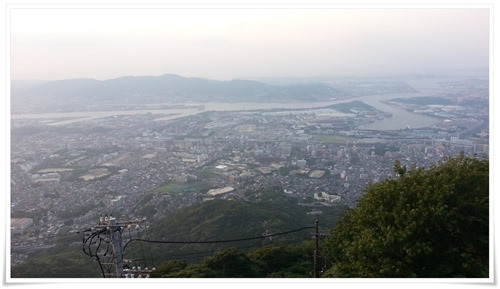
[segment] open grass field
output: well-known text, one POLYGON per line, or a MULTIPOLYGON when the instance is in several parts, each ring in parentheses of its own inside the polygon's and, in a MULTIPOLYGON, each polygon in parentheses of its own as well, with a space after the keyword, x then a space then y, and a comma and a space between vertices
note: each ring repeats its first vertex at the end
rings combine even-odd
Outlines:
POLYGON ((328 143, 345 144, 346 142, 351 140, 351 138, 346 137, 342 136, 332 135, 319 135, 315 138, 319 141, 323 143, 328 143))
POLYGON ((206 193, 210 188, 208 184, 201 182, 191 182, 180 184, 179 184, 172 182, 157 188, 153 191, 163 193, 177 193, 175 194, 184 193, 206 193))

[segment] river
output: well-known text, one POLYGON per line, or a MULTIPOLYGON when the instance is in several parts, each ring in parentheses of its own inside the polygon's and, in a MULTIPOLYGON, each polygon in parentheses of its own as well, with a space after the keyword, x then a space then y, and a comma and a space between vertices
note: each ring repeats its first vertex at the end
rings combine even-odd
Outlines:
POLYGON ((159 121, 167 121, 176 119, 182 117, 194 115, 206 111, 243 111, 263 109, 306 109, 317 108, 335 104, 359 100, 384 112, 392 113, 392 116, 375 122, 358 127, 359 129, 382 130, 392 130, 403 129, 407 127, 416 128, 423 127, 437 123, 441 119, 433 117, 412 113, 386 104, 383 101, 394 98, 420 96, 425 96, 428 94, 416 93, 397 93, 393 94, 385 94, 364 96, 326 102, 267 103, 199 103, 195 105, 204 105, 204 110, 189 106, 195 104, 187 104, 185 108, 163 109, 116 110, 110 111, 89 111, 77 112, 43 113, 17 114, 11 115, 11 119, 40 119, 48 124, 55 125, 63 125, 88 120, 116 116, 148 113, 161 114, 166 115, 157 119, 159 121))
POLYGON ((413 113, 387 104, 382 101, 398 98, 422 96, 421 94, 412 93, 414 94, 382 95, 373 95, 369 97, 364 97, 360 100, 367 104, 372 106, 382 111, 391 113, 392 116, 367 124, 359 126, 358 129, 377 130, 393 130, 404 129, 408 127, 413 128, 419 128, 432 125, 442 121, 442 119, 425 115, 413 113))

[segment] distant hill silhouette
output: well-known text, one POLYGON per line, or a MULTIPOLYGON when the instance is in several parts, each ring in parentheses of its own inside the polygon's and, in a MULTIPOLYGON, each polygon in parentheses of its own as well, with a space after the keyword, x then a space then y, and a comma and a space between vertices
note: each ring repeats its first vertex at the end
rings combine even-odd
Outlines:
POLYGON ((191 101, 202 102, 278 102, 301 101, 326 101, 346 95, 345 92, 320 83, 289 85, 273 85, 251 80, 239 80, 221 81, 202 78, 188 78, 173 74, 166 74, 159 76, 126 76, 102 81, 93 79, 74 79, 60 80, 48 82, 25 89, 17 89, 12 92, 12 104, 14 109, 24 105, 39 106, 42 110, 68 108, 72 106, 82 106, 106 104, 119 104, 181 102, 191 101))

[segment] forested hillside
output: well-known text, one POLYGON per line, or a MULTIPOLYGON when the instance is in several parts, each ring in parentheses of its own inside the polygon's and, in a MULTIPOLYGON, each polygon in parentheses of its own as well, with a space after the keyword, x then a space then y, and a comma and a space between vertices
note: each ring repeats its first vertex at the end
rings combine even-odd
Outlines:
POLYGON ((149 227, 149 239, 163 241, 167 243, 152 243, 131 242, 124 252, 132 259, 140 259, 143 251, 151 249, 154 253, 154 260, 155 264, 175 259, 184 259, 190 263, 202 261, 203 257, 211 255, 218 250, 226 248, 238 248, 241 252, 276 243, 299 243, 311 239, 314 224, 317 219, 323 232, 333 228, 347 208, 342 205, 321 208, 321 214, 311 215, 313 208, 299 205, 286 199, 281 192, 269 191, 262 201, 254 202, 215 200, 181 209, 175 214, 149 227), (269 235, 279 234, 300 229, 295 232, 268 238, 254 238, 269 235), (251 239, 235 242, 225 242, 226 240, 243 239, 251 239), (224 241, 224 242, 202 243, 207 241, 224 241), (178 244, 169 244, 170 241, 179 242, 178 244), (308 227, 311 229, 302 229, 308 227))
POLYGON ((324 251, 333 264, 324 277, 385 277, 470 278, 486 278, 489 274, 489 159, 479 160, 461 155, 436 165, 428 170, 416 168, 405 168, 396 163, 394 169, 401 176, 397 179, 392 179, 370 186, 355 208, 347 212, 323 245, 324 251))

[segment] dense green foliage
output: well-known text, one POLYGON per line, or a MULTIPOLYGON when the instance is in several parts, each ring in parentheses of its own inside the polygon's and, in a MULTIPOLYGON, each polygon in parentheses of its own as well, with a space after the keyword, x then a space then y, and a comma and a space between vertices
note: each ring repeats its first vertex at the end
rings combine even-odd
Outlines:
MULTIPOLYGON (((271 240, 264 239, 212 244, 132 244, 137 247, 136 252, 129 251, 131 257, 140 251, 139 246, 151 246, 156 260, 163 260, 164 264, 159 267, 153 277, 176 278, 232 278, 311 277, 313 248, 311 238, 312 228, 275 237, 271 240), (209 255, 202 259, 204 253, 209 255)), ((323 213, 319 215, 307 215, 311 208, 298 205, 283 194, 282 190, 261 191, 260 202, 253 202, 214 200, 182 209, 172 216, 156 224, 150 229, 151 239, 175 241, 192 240, 206 241, 217 240, 228 240, 260 236, 268 230, 272 234, 289 231, 303 227, 310 227, 314 225, 315 220, 319 220, 320 226, 330 228, 335 226, 346 207, 341 205, 322 208, 323 213)))
MULTIPOLYGON (((314 221, 318 219, 321 227, 332 228, 338 221, 346 207, 341 205, 322 208, 323 213, 319 215, 307 215, 311 208, 298 205, 294 202, 287 200, 282 191, 269 191, 261 193, 261 202, 230 201, 226 200, 213 200, 181 209, 174 214, 152 225, 149 229, 149 239, 167 241, 206 241, 239 239, 260 236, 266 232, 273 234, 310 226, 314 226, 314 221)), ((272 240, 260 239, 237 242, 206 244, 148 244, 133 242, 126 248, 126 254, 132 259, 140 257, 142 251, 151 249, 154 253, 154 259, 165 261, 187 257, 190 262, 202 261, 203 252, 213 252, 221 249, 234 247, 239 248, 253 248, 280 241, 293 242, 300 242, 310 238, 311 230, 304 230, 291 234, 278 236, 272 240)))
POLYGON ((292 278, 297 277, 302 278, 311 277, 312 259, 313 249, 310 241, 305 243, 296 245, 275 244, 256 249, 246 253, 240 252, 233 248, 230 248, 218 251, 211 256, 207 257, 200 263, 193 265, 189 265, 183 261, 172 260, 160 266, 151 277, 160 278, 292 278))
POLYGON ((325 242, 323 248, 333 265, 326 273, 324 277, 438 277, 442 278, 459 277, 488 277, 489 267, 489 161, 460 156, 447 160, 427 170, 413 167, 407 170, 395 164, 395 170, 399 170, 400 178, 387 180, 368 187, 365 194, 354 209, 348 211, 325 242))
POLYGON ((49 254, 45 254, 39 257, 31 259, 25 263, 14 266, 11 269, 11 278, 83 278, 94 277, 96 278, 102 276, 99 270, 97 263, 92 259, 84 255, 78 247, 72 246, 70 250, 66 250, 62 252, 49 254))

